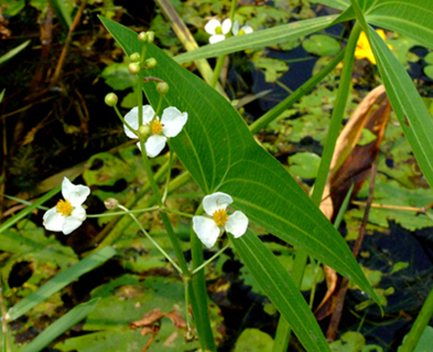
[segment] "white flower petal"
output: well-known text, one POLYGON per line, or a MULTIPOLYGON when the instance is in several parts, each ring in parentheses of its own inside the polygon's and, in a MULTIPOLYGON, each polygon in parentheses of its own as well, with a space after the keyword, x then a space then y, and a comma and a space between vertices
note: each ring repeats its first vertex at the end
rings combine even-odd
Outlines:
POLYGON ((86 219, 86 211, 82 206, 78 206, 74 208, 70 216, 78 220, 83 221, 86 219))
POLYGON ((62 183, 62 194, 65 200, 69 201, 74 207, 83 204, 90 193, 90 188, 86 186, 82 185, 75 185, 65 176, 62 183))
POLYGON ((221 26, 221 22, 217 19, 213 18, 214 19, 209 20, 204 27, 204 28, 207 33, 212 35, 216 34, 216 28, 221 26))
POLYGON ((214 44, 218 42, 223 41, 225 39, 225 35, 219 34, 220 35, 214 34, 216 35, 212 35, 209 39, 209 43, 212 44, 214 44))
POLYGON ((163 134, 167 137, 174 137, 178 135, 181 131, 183 127, 186 123, 189 115, 185 112, 181 112, 175 107, 166 107, 162 113, 161 122, 163 125, 163 134))
POLYGON ((224 34, 228 34, 230 31, 232 25, 232 21, 229 18, 225 19, 222 23, 222 33, 224 34))
POLYGON ((208 248, 211 248, 216 242, 220 233, 220 230, 216 224, 212 219, 202 216, 194 216, 192 220, 193 222, 193 229, 202 243, 208 248))
MULTIPOLYGON (((127 123, 134 129, 136 130, 140 127, 139 126, 138 107, 134 107, 126 114, 124 118, 127 123)), ((155 114, 155 113, 153 109, 150 105, 144 105, 143 108, 143 124, 148 124, 153 118, 155 114)), ((137 138, 137 135, 130 130, 126 125, 124 125, 124 129, 125 133, 129 138, 133 139, 137 138)))
POLYGON ((69 216, 70 217, 66 217, 63 225, 62 230, 63 234, 67 235, 74 231, 75 230, 81 225, 83 221, 79 219, 69 216))
POLYGON ((213 215, 215 211, 222 209, 226 209, 228 205, 232 203, 233 201, 232 197, 229 195, 225 193, 221 192, 217 192, 212 194, 211 194, 204 197, 202 202, 203 206, 204 209, 207 214, 211 216, 213 215))
POLYGON ((141 152, 141 145, 139 140, 136 144, 136 145, 141 152))
POLYGON ((146 154, 150 157, 152 158, 156 156, 162 151, 166 144, 167 138, 167 137, 159 135, 153 135, 149 137, 145 143, 146 154))
POLYGON ((235 211, 232 215, 230 215, 227 222, 225 226, 225 230, 230 233, 236 238, 238 238, 243 235, 246 231, 248 226, 249 221, 247 217, 243 212, 239 211, 235 211))
POLYGON ((58 232, 62 231, 64 223, 65 223, 65 217, 59 213, 57 211, 55 206, 44 213, 43 218, 43 225, 47 230, 52 231, 58 232))
POLYGON ((242 27, 242 29, 244 33, 245 34, 249 34, 253 32, 253 28, 251 26, 247 25, 246 25, 242 27))

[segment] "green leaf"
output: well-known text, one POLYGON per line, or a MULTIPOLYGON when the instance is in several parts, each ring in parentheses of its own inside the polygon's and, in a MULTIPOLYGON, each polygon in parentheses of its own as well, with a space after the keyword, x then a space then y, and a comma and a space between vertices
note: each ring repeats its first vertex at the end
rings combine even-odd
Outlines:
POLYGON ((68 28, 70 27, 72 23, 72 19, 71 14, 74 4, 71 0, 50 0, 50 3, 56 11, 58 16, 62 21, 68 28))
POLYGON ((92 311, 99 299, 93 299, 89 301, 78 305, 71 310, 53 323, 40 334, 30 343, 24 346, 22 352, 37 352, 41 350, 45 347, 49 345, 53 340, 62 334, 76 324, 82 320, 92 311))
MULTIPOLYGON (((189 113, 189 119, 182 133, 177 137, 170 140, 170 145, 206 195, 216 191, 223 191, 233 196, 235 207, 245 212, 252 221, 258 223, 283 240, 301 248, 351 279, 364 290, 374 297, 374 293, 347 245, 340 235, 285 170, 280 163, 256 143, 245 123, 229 102, 192 73, 182 68, 155 46, 148 45, 147 54, 156 58, 158 66, 150 71, 152 76, 157 76, 169 84, 170 90, 164 99, 166 103, 189 113)), ((121 25, 105 18, 100 18, 104 24, 127 54, 141 50, 136 33, 121 25)), ((156 105, 160 97, 152 83, 145 85, 145 91, 152 104, 156 105)))
POLYGON ((418 93, 411 79, 405 70, 384 42, 373 29, 369 26, 369 39, 371 43, 373 51, 378 62, 379 71, 383 81, 392 106, 399 120, 401 126, 413 150, 419 165, 431 187, 433 187, 433 118, 429 113, 422 99, 418 93))
POLYGON ((250 328, 244 330, 241 334, 237 340, 235 345, 234 352, 271 352, 273 347, 273 339, 266 333, 259 330, 259 329, 250 328))
POLYGON ((320 56, 329 56, 336 55, 340 50, 340 44, 336 39, 331 37, 327 35, 320 34, 316 34, 311 36, 307 39, 303 41, 302 45, 305 50, 310 53, 320 56))
POLYGON ((348 0, 311 0, 312 3, 319 3, 330 7, 333 8, 341 10, 346 10, 350 5, 350 1, 348 0))
POLYGON ((194 60, 212 57, 216 57, 224 54, 228 54, 248 49, 259 49, 273 45, 292 41, 301 37, 320 30, 330 25, 338 16, 324 16, 306 20, 294 22, 262 30, 259 30, 247 35, 231 37, 221 42, 213 44, 206 45, 196 50, 176 56, 175 60, 179 63, 189 62, 194 60))
POLYGON ((11 308, 9 310, 7 314, 8 321, 14 320, 22 316, 32 308, 46 299, 82 275, 101 265, 116 254, 115 250, 111 247, 106 247, 81 260, 81 261, 67 269, 59 273, 33 293, 26 297, 11 308))
POLYGON ((426 47, 433 48, 433 21, 431 20, 433 15, 433 9, 431 1, 425 0, 382 0, 375 3, 365 16, 368 23, 398 32, 406 35, 414 39, 426 47))
POLYGON ((431 349, 433 342, 433 327, 429 326, 427 326, 424 330, 415 348, 414 352, 427 352, 431 351, 431 349))
POLYGON ((260 240, 253 232, 248 231, 245 235, 237 239, 231 241, 242 260, 260 287, 266 294, 281 314, 289 323, 296 335, 307 351, 312 352, 316 351, 320 352, 329 351, 328 345, 322 333, 318 324, 303 297, 284 268, 272 253, 260 240))
POLYGON ((293 155, 288 158, 289 166, 289 172, 293 175, 303 178, 311 179, 316 177, 320 162, 320 157, 316 154, 309 152, 301 152, 293 155))
POLYGON ((19 53, 20 52, 26 47, 27 47, 30 42, 30 40, 28 40, 26 41, 4 54, 0 57, 0 65, 9 60, 19 53))

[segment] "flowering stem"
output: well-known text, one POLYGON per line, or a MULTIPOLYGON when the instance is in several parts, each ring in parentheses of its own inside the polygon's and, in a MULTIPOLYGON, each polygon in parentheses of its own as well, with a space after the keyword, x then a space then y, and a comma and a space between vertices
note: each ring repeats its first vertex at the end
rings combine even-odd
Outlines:
POLYGON ((138 209, 134 209, 130 210, 127 212, 123 211, 111 212, 107 213, 89 214, 88 213, 87 218, 92 218, 107 217, 112 216, 123 215, 127 213, 141 213, 154 211, 160 209, 160 207, 158 206, 153 206, 153 207, 138 209))
POLYGON ((133 133, 136 135, 138 134, 138 131, 133 128, 124 118, 117 107, 118 106, 115 106, 113 107, 116 113, 116 114, 124 125, 133 133))
POLYGON ((138 110, 138 120, 139 124, 138 125, 139 127, 142 126, 143 122, 143 102, 142 85, 140 81, 139 80, 135 88, 137 96, 138 110))
POLYGON ((157 243, 143 227, 140 222, 134 214, 127 208, 119 204, 116 206, 121 209, 133 219, 134 221, 139 227, 142 232, 161 253, 173 266, 179 273, 180 274, 184 273, 183 272, 183 271, 161 246, 157 243))
POLYGON ((199 266, 195 268, 194 269, 191 273, 193 275, 194 275, 205 267, 219 256, 228 248, 229 248, 229 244, 226 244, 225 246, 216 253, 210 258, 204 262, 199 266))
POLYGON ((189 286, 190 278, 188 277, 184 277, 183 281, 184 285, 184 291, 185 307, 185 311, 186 329, 188 334, 191 330, 191 320, 189 312, 189 303, 190 299, 189 294, 189 286))
POLYGON ((162 203, 164 204, 166 200, 168 193, 168 189, 171 177, 171 173, 173 161, 175 157, 174 153, 173 152, 169 152, 169 163, 165 187, 164 188, 162 199, 162 203))
MULTIPOLYGON (((166 213, 163 210, 160 214, 163 223, 172 244, 174 251, 179 262, 180 267, 183 274, 188 274, 188 269, 187 264, 178 238, 174 231, 170 221, 166 213)), ((162 208, 164 208, 160 191, 157 184, 148 158, 145 150, 144 139, 140 137, 140 143, 142 159, 144 166, 148 179, 150 186, 156 198, 157 204, 162 208)))
POLYGON ((162 208, 166 211, 170 213, 178 215, 189 218, 193 218, 194 215, 187 213, 179 211, 172 209, 166 208, 162 208))

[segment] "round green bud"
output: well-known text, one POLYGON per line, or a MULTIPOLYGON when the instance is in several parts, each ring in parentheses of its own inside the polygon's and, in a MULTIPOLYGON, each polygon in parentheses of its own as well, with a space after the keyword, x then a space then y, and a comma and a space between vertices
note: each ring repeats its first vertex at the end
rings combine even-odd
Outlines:
POLYGON ((143 31, 139 33, 138 36, 138 40, 143 41, 141 42, 146 42, 147 40, 147 33, 143 31))
POLYGON ((130 55, 130 61, 133 62, 139 62, 141 58, 139 53, 138 52, 134 52, 134 53, 130 55))
POLYGON ((157 60, 153 57, 149 57, 151 58, 146 59, 144 63, 145 68, 150 69, 154 68, 154 66, 155 68, 157 64, 157 60))
POLYGON ((106 95, 104 99, 106 105, 113 107, 117 105, 118 99, 117 95, 115 93, 111 92, 106 95))
POLYGON ((148 31, 146 34, 147 40, 149 43, 153 43, 155 37, 155 33, 152 31, 148 31))
POLYGON ((147 124, 145 125, 141 125, 138 129, 138 134, 140 138, 145 138, 149 136, 151 132, 150 126, 147 124))
POLYGON ((128 65, 128 69, 131 74, 135 74, 134 75, 139 73, 140 71, 140 64, 136 62, 132 62, 128 65))
POLYGON ((164 95, 169 91, 169 87, 168 83, 164 82, 160 82, 156 84, 156 89, 160 95, 164 95))

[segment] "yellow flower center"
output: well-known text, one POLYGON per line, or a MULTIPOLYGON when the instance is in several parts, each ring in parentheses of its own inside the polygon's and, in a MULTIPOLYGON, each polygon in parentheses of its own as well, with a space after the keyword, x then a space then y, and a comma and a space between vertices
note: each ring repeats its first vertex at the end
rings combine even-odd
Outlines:
POLYGON ((150 125, 151 133, 154 134, 161 134, 163 129, 163 125, 162 124, 158 119, 155 119, 151 121, 150 125))
POLYGON ((217 225, 217 226, 221 227, 225 225, 228 219, 228 215, 225 209, 219 209, 213 213, 213 219, 217 225))
POLYGON ((223 31, 221 26, 217 26, 215 29, 215 33, 218 34, 223 34, 223 31))
POLYGON ((64 216, 70 216, 73 210, 73 206, 72 205, 69 201, 61 199, 62 200, 59 200, 56 206, 56 208, 57 212, 64 216))

